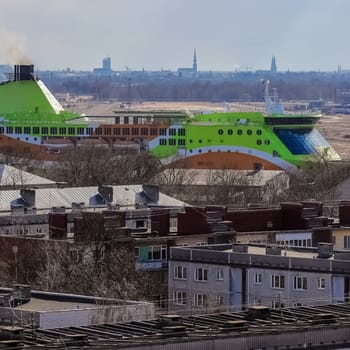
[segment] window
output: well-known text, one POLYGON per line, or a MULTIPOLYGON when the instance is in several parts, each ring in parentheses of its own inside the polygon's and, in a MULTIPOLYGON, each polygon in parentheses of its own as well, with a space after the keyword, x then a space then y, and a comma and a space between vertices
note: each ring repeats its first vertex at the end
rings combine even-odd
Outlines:
POLYGON ((157 136, 158 134, 158 129, 156 128, 151 128, 150 131, 150 135, 153 136, 157 136))
POLYGON ((120 128, 114 128, 113 131, 113 135, 120 135, 120 128))
POLYGON ((232 135, 233 134, 233 130, 232 129, 228 129, 228 135, 232 135))
POLYGON ((138 136, 139 134, 139 129, 137 128, 132 128, 132 135, 134 136, 138 136))
POLYGON ((26 134, 30 134, 30 127, 24 127, 24 133, 26 134))
POLYGON ((345 235, 344 238, 344 249, 350 249, 350 235, 345 235))
POLYGON ((50 134, 52 135, 56 135, 57 133, 57 127, 51 127, 50 130, 50 134))
POLYGON ((317 279, 317 288, 320 289, 325 289, 325 278, 320 277, 318 278, 317 279))
POLYGON ((61 135, 65 135, 66 133, 66 128, 62 127, 60 127, 59 130, 59 134, 61 135))
POLYGON ((263 142, 259 139, 256 141, 257 145, 261 145, 262 143, 263 142))
POLYGON ((169 136, 176 136, 176 129, 174 128, 170 128, 169 131, 169 136))
POLYGON ((252 130, 248 129, 247 131, 247 135, 252 135, 252 130))
POLYGON ((186 292, 182 291, 174 291, 173 297, 174 301, 174 304, 179 305, 186 305, 187 301, 187 296, 186 292))
POLYGON ((224 271, 222 269, 218 269, 217 271, 216 269, 216 280, 224 280, 224 271))
POLYGON ((86 128, 86 135, 92 135, 93 133, 93 128, 86 128))
POLYGON ((267 145, 271 144, 269 143, 271 142, 267 139, 263 142, 267 145))
POLYGON ((285 286, 285 276, 283 275, 272 275, 272 285, 271 283, 272 288, 274 288, 283 289, 285 286))
POLYGON ((109 136, 110 135, 112 134, 112 129, 110 128, 104 128, 104 134, 109 136))
POLYGON ((176 146, 176 139, 169 139, 169 145, 174 146, 176 146))
POLYGON ((124 136, 130 135, 130 131, 129 128, 123 128, 122 133, 124 136))
POLYGON ((187 279, 187 267, 181 266, 175 266, 174 269, 174 278, 177 279, 187 279))
POLYGON ((77 133, 80 135, 84 135, 84 128, 80 127, 78 128, 77 129, 77 133))
POLYGON ((6 133, 8 134, 12 134, 13 132, 13 127, 6 127, 6 133))
POLYGON ((41 128, 41 132, 43 135, 47 135, 48 133, 48 127, 43 127, 41 128))
POLYGON ((262 283, 262 274, 260 273, 255 273, 254 278, 254 284, 259 285, 263 284, 262 283))
POLYGON ((223 134, 223 130, 221 129, 219 129, 218 132, 219 135, 222 135, 223 134))
POLYGON ((261 135, 262 133, 262 132, 259 128, 256 132, 257 135, 261 135))
POLYGON ((167 144, 167 140, 165 139, 159 139, 159 145, 166 145, 167 144))
POLYGON ((141 128, 141 135, 144 136, 148 136, 148 129, 146 128, 141 128))
POLYGON ((238 135, 242 135, 243 131, 240 129, 238 129, 237 132, 238 135))
POLYGON ((102 128, 99 127, 95 129, 95 134, 98 135, 102 135, 102 128))
POLYGON ((193 305, 196 307, 205 307, 207 304, 207 298, 206 294, 202 293, 195 293, 193 299, 193 305))
POLYGON ((181 128, 182 129, 178 129, 178 136, 185 136, 185 129, 181 128))
POLYGON ((75 128, 69 127, 68 130, 68 134, 71 135, 75 135, 75 128))
POLYGON ((166 250, 166 246, 160 245, 158 246, 151 246, 149 247, 148 256, 148 260, 166 260, 167 254, 166 250))
POLYGON ((293 289, 296 290, 307 290, 307 278, 302 276, 294 276, 293 281, 293 289))
POLYGON ((278 300, 277 302, 277 300, 273 300, 272 303, 272 308, 275 309, 280 309, 285 307, 285 304, 282 302, 278 300))
POLYGON ((178 139, 178 145, 181 146, 185 146, 185 139, 178 139))
POLYGON ((22 132, 22 127, 15 127, 15 134, 21 134, 22 132))
POLYGON ((135 247, 134 251, 135 253, 135 257, 137 260, 140 254, 140 248, 139 247, 135 247))
POLYGON ((140 219, 142 220, 136 220, 136 228, 147 228, 147 221, 145 220, 140 219))
POLYGON ((196 268, 195 271, 195 275, 194 277, 195 281, 207 281, 208 279, 208 270, 203 268, 196 268))
POLYGON ((178 221, 177 217, 170 217, 169 220, 169 232, 177 232, 178 228, 178 221))
POLYGON ((160 128, 159 131, 159 135, 164 136, 166 136, 166 133, 167 129, 165 128, 160 128))
POLYGON ((224 304, 224 297, 219 295, 216 295, 215 299, 215 303, 218 307, 219 306, 224 304))

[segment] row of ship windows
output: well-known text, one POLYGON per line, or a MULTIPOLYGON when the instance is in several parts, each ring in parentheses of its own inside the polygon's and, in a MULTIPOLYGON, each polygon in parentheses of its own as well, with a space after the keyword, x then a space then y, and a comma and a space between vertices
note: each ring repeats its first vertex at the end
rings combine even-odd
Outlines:
MULTIPOLYGON (((165 145, 176 146, 176 145, 176 139, 169 139, 169 140, 160 138, 162 139, 159 139, 159 145, 165 145)), ((185 146, 185 139, 178 139, 178 143, 177 144, 180 146, 185 146)), ((269 145, 270 143, 271 142, 267 139, 263 141, 265 145, 269 145)), ((262 140, 259 139, 256 141, 257 145, 261 145, 262 144, 262 140)), ((189 140, 190 143, 193 143, 193 140, 189 140)), ((202 140, 199 140, 199 143, 202 143, 202 140)), ((201 153, 202 151, 200 150, 199 152, 201 153)))
MULTIPOLYGON (((3 134, 6 130, 6 134, 28 134, 57 135, 90 135, 94 134, 99 135, 121 135, 126 136, 130 135, 135 136, 149 136, 167 135, 167 130, 169 131, 169 135, 174 136, 176 135, 176 131, 177 129, 173 128, 168 129, 166 128, 113 128, 109 127, 92 129, 94 128, 90 128, 76 127, 78 128, 70 127, 16 127, 0 127, 0 133, 3 134)), ((185 129, 178 129, 178 134, 180 136, 185 136, 185 129)))
MULTIPOLYGON (((224 130, 222 129, 218 129, 218 133, 219 135, 223 135, 224 134, 224 130)), ((238 129, 237 131, 237 135, 241 135, 243 134, 243 130, 242 129, 238 129)), ((250 129, 249 129, 246 131, 247 135, 252 135, 253 133, 254 132, 250 129)), ((259 129, 255 131, 257 135, 262 135, 262 131, 263 130, 259 129)), ((227 132, 228 135, 233 135, 233 131, 232 129, 228 129, 227 132)))
MULTIPOLYGON (((265 145, 269 145, 270 144, 270 140, 266 139, 265 138, 264 143, 265 145)), ((261 145, 263 143, 261 139, 259 139, 256 141, 257 145, 261 145)), ((202 143, 202 139, 200 139, 199 138, 198 143, 202 143)), ((193 140, 191 139, 190 138, 189 143, 193 143, 193 140)), ((223 143, 223 140, 220 140, 221 143, 223 143)), ((211 140, 208 140, 208 142, 211 142, 211 140)))
MULTIPOLYGON (((273 150, 272 152, 272 156, 275 157, 280 157, 280 155, 277 151, 273 150)), ((226 152, 230 153, 232 151, 230 150, 225 150, 222 152, 226 152)), ((200 149, 199 148, 198 153, 202 153, 202 150, 200 149)), ((194 151, 191 149, 188 151, 191 153, 194 151)), ((219 150, 214 151, 216 152, 221 152, 220 148, 219 150)), ((209 153, 210 153, 213 151, 209 149, 208 152, 209 153)))
POLYGON ((161 146, 167 145, 172 146, 176 146, 176 144, 179 146, 185 146, 186 144, 185 139, 178 139, 176 143, 176 139, 172 139, 166 140, 168 139, 161 139, 163 138, 159 139, 159 145, 163 145, 161 146))

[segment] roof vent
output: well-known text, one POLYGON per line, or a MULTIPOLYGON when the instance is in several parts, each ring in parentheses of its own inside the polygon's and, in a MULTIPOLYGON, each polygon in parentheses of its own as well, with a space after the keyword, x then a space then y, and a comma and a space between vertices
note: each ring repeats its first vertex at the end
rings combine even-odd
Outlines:
POLYGON ((252 306, 248 308, 248 312, 247 315, 248 319, 252 320, 257 319, 265 319, 269 317, 270 315, 270 308, 266 306, 258 305, 254 306, 252 306))
POLYGON ((318 258, 328 259, 329 258, 333 255, 333 244, 329 243, 325 243, 321 242, 319 243, 318 244, 318 258))

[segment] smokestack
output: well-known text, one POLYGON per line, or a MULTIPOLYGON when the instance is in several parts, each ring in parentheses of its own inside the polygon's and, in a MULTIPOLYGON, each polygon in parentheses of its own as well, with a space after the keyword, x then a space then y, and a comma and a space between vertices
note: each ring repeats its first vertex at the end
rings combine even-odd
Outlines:
POLYGON ((18 64, 14 66, 14 81, 32 80, 36 79, 34 77, 34 65, 30 64, 22 65, 23 64, 18 64))

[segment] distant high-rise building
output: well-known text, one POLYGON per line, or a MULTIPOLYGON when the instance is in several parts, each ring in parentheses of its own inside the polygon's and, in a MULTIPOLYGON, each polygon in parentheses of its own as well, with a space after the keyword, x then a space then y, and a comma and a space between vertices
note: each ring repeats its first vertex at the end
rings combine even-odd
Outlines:
POLYGON ((105 57, 102 61, 102 68, 94 68, 93 73, 94 74, 98 76, 105 77, 110 76, 112 72, 111 65, 111 58, 109 57, 105 57))
POLYGON ((111 71, 111 58, 109 57, 107 57, 103 59, 103 69, 107 71, 111 71))
POLYGON ((270 71, 273 73, 276 73, 277 71, 276 61, 275 56, 272 56, 271 67, 270 71))

